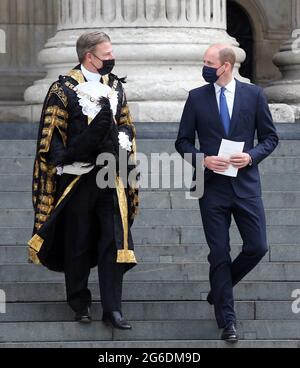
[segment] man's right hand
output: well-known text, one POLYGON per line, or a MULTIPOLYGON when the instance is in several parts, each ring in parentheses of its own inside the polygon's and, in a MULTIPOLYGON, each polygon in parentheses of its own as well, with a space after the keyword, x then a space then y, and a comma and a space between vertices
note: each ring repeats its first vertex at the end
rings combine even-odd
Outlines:
POLYGON ((228 168, 230 163, 230 160, 221 157, 215 156, 207 156, 204 160, 204 166, 209 170, 221 173, 225 172, 228 168))

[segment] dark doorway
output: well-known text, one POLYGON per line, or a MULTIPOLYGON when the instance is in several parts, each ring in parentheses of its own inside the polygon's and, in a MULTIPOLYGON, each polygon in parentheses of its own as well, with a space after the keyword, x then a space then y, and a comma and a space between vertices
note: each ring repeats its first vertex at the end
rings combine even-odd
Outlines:
POLYGON ((234 1, 228 0, 227 3, 227 30, 228 34, 236 39, 239 43, 241 48, 244 49, 247 55, 245 62, 241 66, 240 70, 240 74, 244 77, 249 78, 252 82, 254 78, 253 64, 254 60, 254 42, 252 26, 250 21, 249 16, 243 8, 238 4, 234 1))

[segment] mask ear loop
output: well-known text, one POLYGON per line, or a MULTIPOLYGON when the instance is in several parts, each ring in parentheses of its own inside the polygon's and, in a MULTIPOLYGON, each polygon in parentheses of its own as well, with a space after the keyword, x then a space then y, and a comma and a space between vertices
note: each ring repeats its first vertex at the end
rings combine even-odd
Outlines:
MULTIPOLYGON (((219 74, 221 75, 217 77, 219 78, 226 72, 226 68, 225 68, 223 73, 219 74)), ((220 68, 223 68, 221 67, 226 65, 224 64, 219 68, 218 67, 218 71, 220 68)))
MULTIPOLYGON (((103 63, 103 60, 98 57, 98 56, 93 53, 91 53, 91 54, 103 63)), ((97 68, 94 63, 90 63, 98 70, 102 68, 97 68)))

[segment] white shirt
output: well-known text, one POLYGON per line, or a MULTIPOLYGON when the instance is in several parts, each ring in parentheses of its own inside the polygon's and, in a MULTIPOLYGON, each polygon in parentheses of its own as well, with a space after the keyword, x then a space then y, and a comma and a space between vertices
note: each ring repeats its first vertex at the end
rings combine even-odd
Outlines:
POLYGON ((95 73, 88 70, 81 64, 81 70, 85 78, 88 82, 93 81, 98 81, 99 83, 101 76, 99 73, 95 73))
MULTIPOLYGON (((225 86, 226 90, 225 89, 225 94, 227 102, 230 117, 231 119, 233 111, 235 95, 236 85, 236 80, 233 78, 231 82, 225 86)), ((220 110, 220 98, 221 88, 223 88, 216 83, 214 85, 215 89, 216 97, 219 110, 220 110)))

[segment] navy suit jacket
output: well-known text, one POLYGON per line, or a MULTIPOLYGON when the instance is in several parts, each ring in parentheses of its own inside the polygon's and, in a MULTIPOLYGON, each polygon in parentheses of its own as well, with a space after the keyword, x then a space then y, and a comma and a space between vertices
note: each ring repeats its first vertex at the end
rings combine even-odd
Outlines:
MULTIPOLYGON (((183 157, 185 153, 191 153, 193 156, 193 166, 196 167, 196 153, 203 153, 208 156, 217 156, 222 138, 245 143, 244 151, 250 154, 253 161, 253 165, 240 169, 236 178, 230 178, 234 190, 236 195, 241 198, 248 198, 261 196, 261 186, 258 165, 261 161, 271 154, 278 144, 278 137, 276 131, 264 92, 261 87, 236 81, 236 88, 233 112, 231 120, 229 135, 226 135, 220 116, 216 98, 214 85, 210 84, 190 91, 182 116, 178 136, 175 145, 176 149, 183 157), (198 137, 200 145, 200 151, 195 146, 195 138, 196 132, 198 137), (257 133, 258 144, 254 147, 255 133, 257 133)), ((211 180, 222 183, 223 176, 206 169, 205 172, 205 188, 211 180)))

